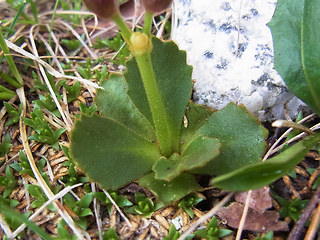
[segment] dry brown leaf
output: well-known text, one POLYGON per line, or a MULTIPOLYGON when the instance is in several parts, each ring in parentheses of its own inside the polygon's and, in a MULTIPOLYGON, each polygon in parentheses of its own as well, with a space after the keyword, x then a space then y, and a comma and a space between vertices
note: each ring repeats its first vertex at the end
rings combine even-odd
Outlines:
MULTIPOLYGON (((272 199, 270 195, 270 188, 266 186, 267 187, 259 188, 261 189, 252 190, 251 197, 249 203, 249 208, 253 209, 260 212, 264 212, 268 209, 272 207, 272 199)), ((235 195, 235 200, 240 203, 245 203, 247 198, 248 192, 240 192, 236 194, 235 195)))
MULTIPOLYGON (((244 230, 248 230, 258 232, 281 231, 288 231, 288 225, 286 222, 278 220, 280 214, 276 211, 266 211, 263 213, 257 211, 249 208, 248 214, 244 226, 244 230)), ((227 207, 222 208, 217 212, 217 216, 227 223, 227 225, 233 228, 238 228, 244 207, 245 205, 235 202, 227 207)))

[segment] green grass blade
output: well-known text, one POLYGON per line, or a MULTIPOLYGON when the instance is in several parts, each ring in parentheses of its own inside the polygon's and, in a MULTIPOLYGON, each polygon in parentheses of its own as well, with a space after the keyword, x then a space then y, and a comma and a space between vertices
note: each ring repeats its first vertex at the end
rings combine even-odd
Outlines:
POLYGON ((15 221, 21 224, 23 223, 27 225, 29 229, 30 229, 36 233, 41 237, 44 239, 49 240, 53 240, 53 238, 41 228, 33 222, 28 220, 29 219, 21 214, 20 214, 9 207, 3 204, 0 204, 0 213, 7 217, 14 218, 15 221))
POLYGON ((20 85, 21 87, 23 84, 23 80, 14 62, 9 50, 8 46, 6 44, 4 37, 2 33, 2 31, 0 28, 0 46, 5 55, 5 57, 11 70, 14 75, 16 79, 20 85))

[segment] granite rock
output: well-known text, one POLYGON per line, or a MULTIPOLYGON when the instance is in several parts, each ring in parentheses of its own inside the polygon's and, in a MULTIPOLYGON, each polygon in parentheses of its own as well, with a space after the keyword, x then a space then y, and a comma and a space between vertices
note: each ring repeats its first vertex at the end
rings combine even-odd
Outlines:
POLYGON ((195 81, 193 98, 195 102, 209 106, 215 109, 221 109, 231 101, 244 105, 262 121, 270 121, 284 118, 284 106, 293 119, 300 110, 306 109, 306 105, 289 92, 282 79, 273 68, 273 46, 271 32, 267 25, 273 15, 276 5, 276 0, 261 1, 257 0, 175 0, 172 39, 183 49, 187 51, 188 63, 194 67, 193 77, 195 81))

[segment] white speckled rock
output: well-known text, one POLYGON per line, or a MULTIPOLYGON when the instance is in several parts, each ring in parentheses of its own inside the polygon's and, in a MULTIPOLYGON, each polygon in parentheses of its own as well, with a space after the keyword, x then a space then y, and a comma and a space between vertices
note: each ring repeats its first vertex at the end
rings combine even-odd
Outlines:
POLYGON ((266 25, 273 16, 277 0, 175 0, 174 8, 175 18, 175 24, 172 34, 172 39, 177 42, 180 48, 186 50, 188 55, 188 63, 194 67, 193 77, 196 81, 194 88, 194 100, 198 103, 204 104, 215 109, 221 109, 231 101, 243 104, 262 121, 267 121, 284 118, 283 110, 285 103, 290 116, 294 117, 301 109, 305 108, 305 104, 288 92, 282 79, 273 68, 273 48, 271 31, 266 25))

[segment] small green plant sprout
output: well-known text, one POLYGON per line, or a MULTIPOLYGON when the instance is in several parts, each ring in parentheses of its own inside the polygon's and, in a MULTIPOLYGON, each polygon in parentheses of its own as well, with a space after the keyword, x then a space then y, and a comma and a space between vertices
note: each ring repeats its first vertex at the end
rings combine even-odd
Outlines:
MULTIPOLYGON (((260 162, 266 146, 267 131, 252 114, 248 113, 244 106, 231 103, 221 110, 215 111, 190 101, 192 90, 192 67, 186 63, 186 52, 180 50, 173 41, 163 41, 151 35, 152 18, 154 13, 164 11, 173 1, 141 1, 146 10, 144 25, 141 31, 134 32, 126 25, 119 12, 117 0, 84 0, 87 7, 101 17, 113 20, 117 25, 133 57, 126 62, 126 71, 122 74, 110 74, 107 80, 100 82, 102 89, 97 90, 95 102, 100 114, 89 115, 84 114, 75 122, 75 126, 71 133, 71 141, 70 154, 75 163, 91 180, 99 183, 102 188, 109 190, 115 190, 133 181, 150 190, 158 200, 165 204, 176 201, 193 192, 202 190, 195 177, 196 173, 214 176, 210 184, 220 188, 233 191, 244 191, 268 185, 290 171, 320 139, 320 134, 313 134, 268 161, 260 162)), ((148 199, 146 203, 140 206, 142 212, 149 207, 148 199)), ((89 74, 88 68, 85 73, 89 74)))
POLYGON ((281 218, 284 218, 288 216, 290 217, 296 222, 298 221, 303 209, 306 207, 309 202, 309 200, 302 200, 298 198, 296 198, 293 200, 288 200, 281 197, 276 194, 273 194, 274 199, 280 204, 281 208, 279 212, 281 218))
POLYGON ((100 83, 107 80, 108 74, 107 66, 105 65, 104 64, 101 70, 99 69, 95 69, 95 76, 99 83, 100 81, 100 83))
POLYGON ((4 155, 9 153, 10 151, 10 149, 12 145, 11 139, 9 134, 6 134, 1 144, 0 145, 0 157, 3 157, 4 155))
POLYGON ((77 39, 76 40, 72 39, 61 39, 61 42, 65 45, 66 45, 68 49, 72 51, 76 50, 82 46, 81 42, 77 39))
POLYGON ((81 113, 89 116, 96 115, 98 110, 97 111, 97 107, 94 105, 96 104, 93 104, 89 107, 88 107, 83 103, 80 100, 79 105, 79 106, 81 113))
POLYGON ((22 104, 20 104, 18 109, 17 109, 10 104, 6 102, 3 102, 6 110, 10 117, 6 122, 5 126, 9 126, 19 122, 21 113, 22 111, 22 104))
POLYGON ((75 165, 71 158, 69 154, 69 148, 65 146, 62 145, 61 148, 68 160, 63 163, 64 168, 65 167, 68 167, 68 174, 60 178, 61 181, 65 183, 66 186, 70 186, 74 185, 78 183, 84 183, 88 182, 85 176, 79 176, 75 168, 75 165))
POLYGON ((24 123, 32 128, 36 133, 29 137, 30 140, 33 140, 51 145, 53 148, 58 149, 59 147, 58 141, 60 137, 66 130, 62 128, 55 130, 52 129, 48 124, 44 117, 44 115, 40 108, 36 107, 35 107, 33 112, 31 114, 31 119, 29 118, 24 117, 23 119, 24 123))
POLYGON ((70 162, 71 161, 67 161, 62 165, 68 167, 68 174, 62 177, 61 178, 60 180, 65 183, 66 186, 71 186, 81 182, 86 182, 86 179, 83 178, 79 176, 75 169, 75 167, 74 163, 70 162))
POLYGON ((271 231, 266 234, 262 234, 262 236, 260 237, 256 237, 256 239, 254 240, 273 240, 273 234, 274 236, 273 231, 271 231))
POLYGON ((172 224, 171 223, 169 230, 168 235, 161 240, 177 240, 181 235, 174 225, 172 224))
POLYGON ((219 228, 217 219, 214 217, 213 216, 211 220, 209 223, 206 227, 205 229, 201 229, 194 232, 195 236, 198 236, 205 239, 213 240, 217 240, 223 237, 230 235, 232 232, 232 230, 226 229, 221 229, 219 228))
POLYGON ((86 79, 91 79, 93 78, 92 71, 92 63, 90 59, 88 59, 84 62, 78 64, 81 66, 77 67, 77 70, 82 77, 86 79))
POLYGON ((80 95, 80 94, 82 87, 80 82, 73 83, 75 84, 71 86, 66 83, 66 80, 61 80, 58 85, 59 85, 63 86, 66 90, 67 94, 67 102, 69 103, 77 99, 80 95))
MULTIPOLYGON (((33 102, 37 107, 49 110, 49 111, 57 117, 61 117, 60 113, 57 108, 56 104, 52 99, 50 95, 51 94, 46 94, 48 95, 44 96, 40 94, 39 96, 39 100, 34 100, 33 102)), ((63 99, 62 98, 62 95, 61 95, 56 98, 59 100, 63 99)))
POLYGON ((115 56, 111 57, 113 58, 109 60, 116 65, 125 65, 125 63, 128 59, 130 55, 130 50, 129 52, 128 44, 127 46, 122 38, 120 33, 119 33, 112 39, 106 38, 103 40, 102 41, 99 37, 96 42, 93 46, 95 48, 102 48, 107 47, 111 49, 112 50, 117 52, 115 56))
POLYGON ((194 217, 194 212, 192 210, 193 207, 205 199, 204 196, 203 196, 199 194, 193 193, 194 194, 190 194, 181 199, 177 206, 181 207, 184 211, 186 211, 188 215, 192 218, 194 217))
POLYGON ((75 235, 71 235, 67 228, 68 228, 68 226, 63 219, 59 221, 57 225, 57 231, 58 237, 54 239, 57 240, 77 240, 77 236, 75 235))
MULTIPOLYGON (((34 178, 35 178, 34 174, 32 170, 26 155, 20 150, 19 152, 19 156, 20 162, 10 164, 11 167, 18 172, 22 176, 26 174, 34 178)), ((37 162, 37 167, 41 175, 48 184, 49 184, 49 179, 46 173, 42 171, 46 163, 46 159, 42 158, 37 162)))
POLYGON ((120 239, 115 230, 112 227, 107 230, 109 231, 104 232, 102 237, 104 237, 101 239, 106 240, 118 240, 120 239))
POLYGON ((82 229, 86 230, 88 225, 86 217, 89 216, 94 215, 89 207, 93 199, 94 195, 94 193, 89 193, 85 195, 79 200, 76 200, 75 197, 70 194, 66 194, 63 199, 64 203, 74 214, 73 213, 73 217, 75 221, 82 229))
MULTIPOLYGON (((44 194, 40 186, 34 185, 26 185, 26 188, 29 194, 35 198, 33 202, 32 200, 31 207, 34 208, 38 208, 42 206, 48 199, 47 198, 44 194)), ((53 211, 56 209, 54 207, 51 203, 47 208, 53 211)))
POLYGON ((5 176, 0 176, 0 186, 4 186, 5 188, 4 192, 3 193, 3 197, 5 198, 10 195, 12 191, 16 189, 17 183, 17 181, 13 173, 12 168, 8 165, 7 164, 5 171, 5 176))
POLYGON ((133 206, 127 209, 126 210, 127 213, 136 214, 138 214, 148 218, 156 211, 162 207, 163 207, 163 204, 158 202, 154 202, 153 200, 142 193, 138 192, 136 192, 135 195, 135 199, 136 205, 133 206))
MULTIPOLYGON (((129 201, 128 198, 122 195, 120 195, 115 191, 110 191, 110 190, 106 192, 108 192, 110 196, 111 197, 118 207, 122 208, 129 207, 133 205, 132 202, 129 201)), ((104 192, 97 192, 96 191, 95 196, 102 204, 106 204, 109 216, 111 216, 111 210, 113 205, 109 198, 108 198, 104 192)))
MULTIPOLYGON (((174 225, 172 223, 170 226, 168 235, 161 240, 175 240, 179 239, 179 238, 181 235, 174 225)), ((195 235, 191 234, 185 238, 187 240, 191 240, 195 237, 193 236, 195 235)))

